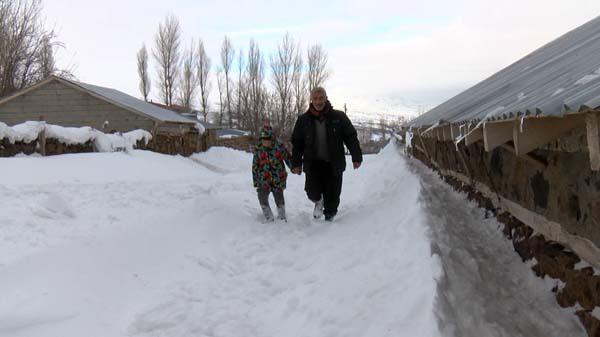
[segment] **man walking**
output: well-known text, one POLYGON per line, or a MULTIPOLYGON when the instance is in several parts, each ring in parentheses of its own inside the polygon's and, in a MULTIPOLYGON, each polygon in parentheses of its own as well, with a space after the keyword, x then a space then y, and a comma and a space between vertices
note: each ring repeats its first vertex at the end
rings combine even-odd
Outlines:
POLYGON ((317 87, 312 90, 310 95, 311 103, 307 112, 298 117, 293 132, 291 141, 293 146, 292 157, 292 173, 301 174, 303 168, 306 175, 305 190, 309 199, 315 203, 313 216, 319 219, 324 213, 326 221, 332 221, 337 212, 339 206, 343 172, 346 166, 344 144, 348 149, 351 155, 354 169, 358 169, 362 162, 362 153, 355 128, 345 113, 333 109, 327 98, 326 91, 321 87, 317 87))

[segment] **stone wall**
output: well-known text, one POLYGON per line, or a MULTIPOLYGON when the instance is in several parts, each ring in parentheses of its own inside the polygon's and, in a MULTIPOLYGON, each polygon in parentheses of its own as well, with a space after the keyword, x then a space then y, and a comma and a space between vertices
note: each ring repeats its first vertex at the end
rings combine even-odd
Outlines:
POLYGON ((160 153, 173 155, 177 154, 185 156, 189 156, 194 153, 206 151, 208 147, 207 144, 206 136, 193 132, 189 132, 182 134, 166 134, 159 133, 154 135, 147 145, 140 141, 136 146, 137 149, 149 150, 160 153))
MULTIPOLYGON (((177 154, 187 156, 197 152, 205 151, 208 147, 207 137, 196 132, 188 132, 183 134, 175 134, 159 133, 154 135, 151 141, 147 145, 140 141, 133 147, 137 149, 148 150, 165 154, 173 155, 177 154)), ((92 140, 82 144, 65 144, 56 139, 50 138, 45 138, 45 155, 56 155, 72 153, 84 153, 95 152, 95 148, 92 140)), ((11 143, 5 138, 0 140, 0 157, 11 157, 21 153, 28 155, 35 153, 41 153, 42 146, 37 139, 29 143, 17 142, 11 143)))
POLYGON ((375 141, 361 142, 360 146, 363 154, 376 154, 389 142, 389 138, 388 140, 375 141))
MULTIPOLYGON (((585 143, 581 144, 581 133, 585 134, 585 130, 580 130, 547 145, 542 149, 536 150, 525 157, 518 157, 507 147, 499 147, 490 152, 485 152, 482 141, 466 146, 462 142, 457 148, 452 141, 440 142, 431 138, 422 138, 425 149, 439 168, 460 173, 472 180, 486 185, 497 194, 549 219, 562 225, 568 233, 586 238, 600 248, 600 173, 590 170, 589 153, 582 151, 587 148, 585 143)), ((415 150, 415 156, 425 162, 432 164, 424 153, 415 150)), ((414 137, 413 144, 422 147, 419 137, 414 137)))
MULTIPOLYGON (((209 147, 216 146, 220 146, 227 147, 248 152, 252 152, 254 147, 258 142, 258 138, 251 136, 245 136, 222 139, 215 136, 214 130, 208 130, 201 135, 194 130, 183 133, 177 132, 158 132, 154 134, 152 139, 147 145, 140 141, 133 147, 137 149, 148 150, 164 154, 189 156, 194 153, 206 151, 209 147)), ((37 139, 29 143, 17 142, 11 143, 6 139, 0 139, 0 157, 9 157, 14 156, 20 153, 26 154, 41 153, 41 147, 37 139)), ((46 138, 46 155, 54 155, 70 153, 76 153, 95 152, 94 145, 91 141, 84 144, 67 145, 51 138, 46 138)))
POLYGON ((74 153, 83 153, 94 152, 94 145, 92 141, 89 141, 82 144, 65 144, 56 139, 50 138, 45 139, 45 155, 56 155, 74 153))
MULTIPOLYGON (((73 153, 79 153, 94 152, 94 145, 91 141, 81 144, 65 144, 56 139, 50 138, 45 139, 45 155, 55 155, 73 153)), ((0 139, 0 157, 11 157, 20 154, 30 155, 36 153, 41 153, 41 147, 37 139, 29 143, 19 142, 11 143, 6 139, 0 139)))
MULTIPOLYGON (((457 148, 452 141, 442 142, 429 138, 421 138, 416 134, 412 141, 412 155, 439 173, 442 179, 492 213, 504 224, 503 233, 513 244, 514 249, 524 261, 534 260, 532 270, 540 277, 549 277, 561 280, 563 286, 553 289, 558 304, 564 307, 578 306, 576 313, 589 336, 600 336, 600 321, 592 315, 594 308, 600 305, 600 275, 596 275, 593 267, 580 264, 581 259, 571 246, 541 234, 498 205, 507 204, 506 200, 558 224, 559 230, 568 233, 579 240, 593 243, 588 246, 597 247, 600 243, 600 174, 590 170, 589 157, 585 140, 585 130, 577 130, 525 156, 516 157, 509 146, 497 148, 490 152, 485 152, 481 141, 468 146, 461 143, 457 148)), ((555 236, 561 238, 566 237, 560 234, 555 236)))
POLYGON ((247 152, 253 152, 253 147, 258 143, 258 139, 253 136, 239 136, 241 137, 225 138, 214 138, 210 141, 210 146, 220 146, 227 147, 247 152))
POLYGON ((467 194, 468 198, 477 202, 479 206, 496 215, 497 220, 504 224, 503 233, 512 243, 515 250, 524 261, 534 261, 532 269, 537 276, 554 278, 562 281, 563 287, 552 289, 559 305, 565 308, 579 305, 575 313, 590 337, 600 336, 600 321, 592 315, 594 308, 600 305, 600 275, 595 275, 593 266, 579 265, 581 261, 578 255, 560 243, 548 239, 510 214, 495 207, 493 201, 486 197, 472 186, 452 176, 440 174, 442 179, 457 190, 467 194))
POLYGON ((27 154, 32 154, 36 152, 37 144, 37 139, 30 143, 20 142, 11 143, 7 138, 2 138, 0 141, 0 157, 11 157, 16 155, 20 153, 27 154))

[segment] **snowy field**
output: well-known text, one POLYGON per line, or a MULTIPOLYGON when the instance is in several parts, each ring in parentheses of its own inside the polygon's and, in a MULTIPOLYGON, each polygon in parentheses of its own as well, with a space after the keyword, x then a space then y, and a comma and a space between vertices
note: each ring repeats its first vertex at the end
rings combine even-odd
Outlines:
POLYGON ((285 196, 289 222, 263 223, 251 181, 251 154, 218 147, 189 158, 140 151, 0 159, 0 336, 70 337, 93 336, 199 336, 203 337, 370 336, 585 336, 572 311, 559 309, 548 290, 553 282, 536 279, 492 223, 461 242, 463 226, 482 227, 483 212, 452 191, 421 165, 407 161, 393 143, 377 155, 366 156, 362 168, 345 172, 340 212, 333 223, 312 219, 312 205, 303 194, 303 176, 290 176, 285 196), (443 211, 444 200, 451 202, 452 212, 443 211), (496 270, 495 263, 505 264, 496 270))

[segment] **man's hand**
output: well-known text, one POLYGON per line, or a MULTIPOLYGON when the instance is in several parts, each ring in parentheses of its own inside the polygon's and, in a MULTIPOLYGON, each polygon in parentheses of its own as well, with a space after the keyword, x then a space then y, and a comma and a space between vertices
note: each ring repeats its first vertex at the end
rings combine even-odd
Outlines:
POLYGON ((295 167, 291 169, 291 172, 294 174, 301 175, 302 169, 301 167, 295 167))
POLYGON ((354 169, 358 169, 361 165, 361 162, 353 162, 353 167, 354 169))

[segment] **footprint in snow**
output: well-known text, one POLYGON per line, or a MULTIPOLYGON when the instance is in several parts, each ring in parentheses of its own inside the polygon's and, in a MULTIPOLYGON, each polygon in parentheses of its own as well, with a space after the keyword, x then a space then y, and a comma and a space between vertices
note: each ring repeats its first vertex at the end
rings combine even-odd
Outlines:
POLYGON ((31 211, 33 214, 43 218, 50 219, 70 219, 75 218, 75 213, 68 204, 59 194, 53 193, 49 193, 44 196, 38 203, 30 206, 31 211))

